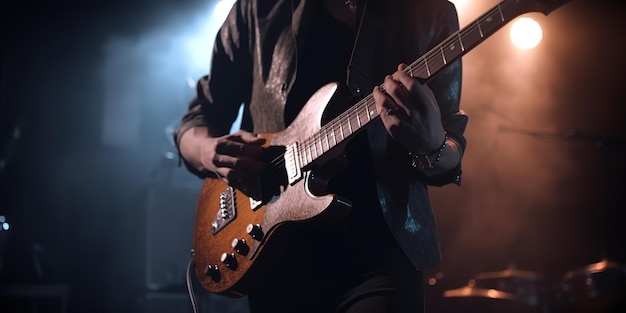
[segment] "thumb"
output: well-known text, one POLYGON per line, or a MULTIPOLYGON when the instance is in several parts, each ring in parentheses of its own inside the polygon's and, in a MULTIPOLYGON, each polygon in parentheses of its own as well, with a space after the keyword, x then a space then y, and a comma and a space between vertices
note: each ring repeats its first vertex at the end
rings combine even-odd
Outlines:
POLYGON ((266 140, 265 138, 252 133, 246 132, 241 135, 241 138, 245 143, 257 145, 261 145, 265 144, 266 140))

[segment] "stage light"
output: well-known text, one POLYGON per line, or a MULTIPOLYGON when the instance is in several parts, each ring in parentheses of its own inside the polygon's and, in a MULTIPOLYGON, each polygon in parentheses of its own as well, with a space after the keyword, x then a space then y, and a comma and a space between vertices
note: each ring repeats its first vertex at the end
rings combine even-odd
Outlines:
POLYGON ((217 20, 223 21, 226 17, 230 11, 235 2, 235 0, 220 0, 215 6, 213 15, 214 15, 217 20))
POLYGON ((541 42, 543 35, 541 26, 533 19, 527 17, 523 17, 516 20, 510 29, 510 33, 511 39, 514 45, 520 49, 526 50, 531 49, 535 47, 541 42))
POLYGON ((10 226, 5 216, 4 215, 0 215, 0 227, 1 225, 0 231, 8 231, 10 228, 10 226))

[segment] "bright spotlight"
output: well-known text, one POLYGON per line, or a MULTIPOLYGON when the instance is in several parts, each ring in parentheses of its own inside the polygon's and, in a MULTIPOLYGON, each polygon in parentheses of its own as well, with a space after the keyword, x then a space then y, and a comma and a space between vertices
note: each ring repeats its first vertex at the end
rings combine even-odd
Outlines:
POLYGON ((214 9, 214 16, 219 20, 223 21, 228 14, 235 2, 235 0, 220 0, 216 5, 214 9))
POLYGON ((543 37, 542 30, 541 26, 537 22, 531 18, 523 17, 514 22, 510 30, 511 38, 514 45, 520 49, 526 50, 531 49, 535 47, 539 44, 543 37))
POLYGON ((5 216, 4 215, 0 215, 0 231, 8 231, 10 227, 10 226, 5 216))

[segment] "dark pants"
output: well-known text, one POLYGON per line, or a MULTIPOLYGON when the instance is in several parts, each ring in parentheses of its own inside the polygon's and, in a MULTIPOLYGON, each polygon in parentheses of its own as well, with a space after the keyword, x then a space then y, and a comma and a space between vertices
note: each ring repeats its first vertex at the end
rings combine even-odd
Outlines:
POLYGON ((251 313, 329 313, 333 312, 356 313, 410 313, 424 313, 424 291, 421 271, 415 270, 397 244, 382 219, 382 215, 375 215, 379 227, 368 225, 366 234, 361 228, 350 223, 332 226, 325 225, 298 238, 282 256, 287 262, 281 266, 278 272, 258 285, 254 292, 249 294, 251 313))

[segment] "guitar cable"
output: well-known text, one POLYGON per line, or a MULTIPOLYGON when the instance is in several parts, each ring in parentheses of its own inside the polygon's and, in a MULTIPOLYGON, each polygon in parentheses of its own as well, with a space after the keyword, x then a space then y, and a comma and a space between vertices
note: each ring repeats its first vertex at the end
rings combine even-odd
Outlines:
POLYGON ((193 250, 192 248, 191 253, 192 255, 188 263, 186 270, 186 283, 187 289, 191 304, 193 312, 194 313, 198 313, 198 306, 193 288, 193 285, 191 277, 191 269, 195 264, 195 262, 193 256, 193 250))

